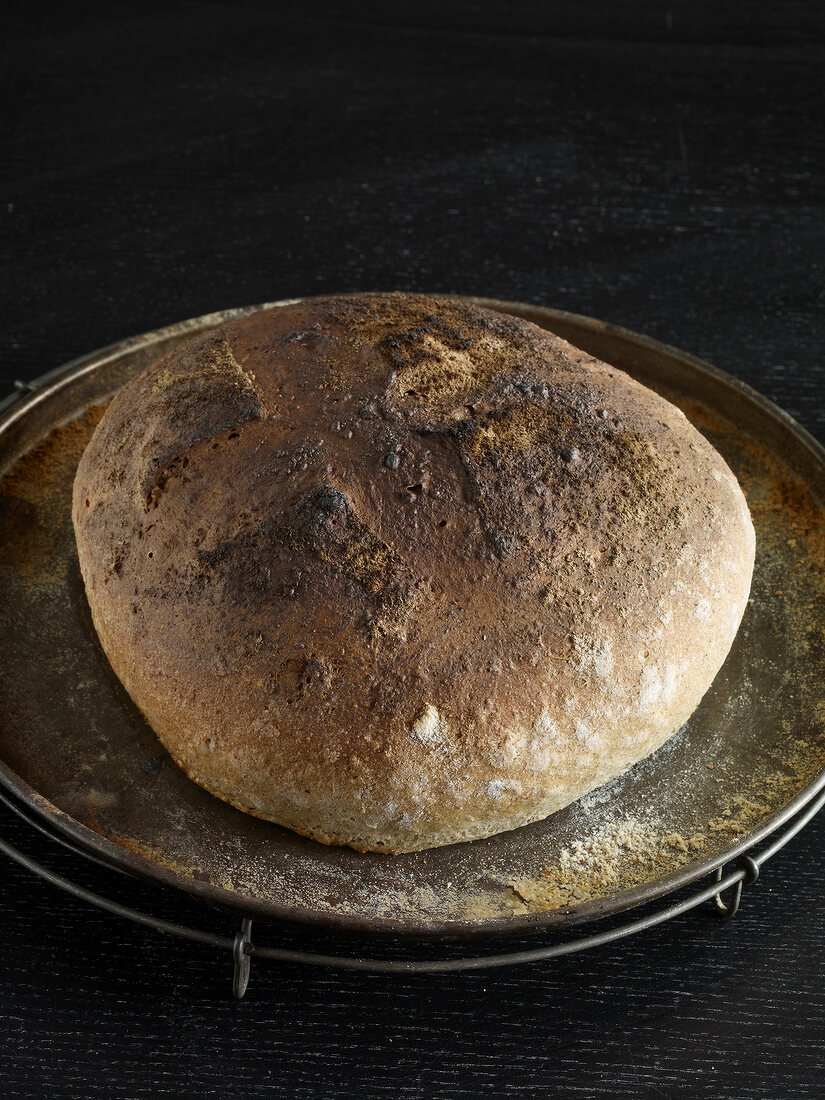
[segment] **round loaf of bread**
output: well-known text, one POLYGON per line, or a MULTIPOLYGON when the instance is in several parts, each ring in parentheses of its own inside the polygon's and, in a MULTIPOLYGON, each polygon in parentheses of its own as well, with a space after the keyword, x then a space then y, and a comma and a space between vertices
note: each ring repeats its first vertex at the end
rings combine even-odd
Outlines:
POLYGON ((326 843, 396 854, 479 838, 544 818, 648 756, 683 725, 711 683, 730 648, 747 602, 754 557, 754 533, 743 493, 722 458, 675 406, 625 375, 528 322, 450 299, 392 294, 310 300, 254 313, 182 345, 117 393, 97 428, 76 473, 73 513, 79 559, 97 634, 116 674, 173 757, 194 781, 235 806, 326 843))

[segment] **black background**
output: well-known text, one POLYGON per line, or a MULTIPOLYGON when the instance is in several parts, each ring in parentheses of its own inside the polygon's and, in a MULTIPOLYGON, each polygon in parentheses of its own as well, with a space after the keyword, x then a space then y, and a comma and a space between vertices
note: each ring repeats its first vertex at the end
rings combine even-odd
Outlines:
MULTIPOLYGON (((813 2, 438 3, 310 3, 6 3, 0 18, 3 87, 0 216, 0 374, 5 389, 110 341, 219 308, 324 292, 395 289, 458 292, 551 305, 622 324, 701 355, 760 389, 825 441, 823 330, 823 154, 825 5, 813 2)), ((6 860, 0 866, 1 1091, 16 1096, 138 1097, 150 1095, 332 1097, 623 1096, 775 1098, 825 1096, 824 820, 818 820, 768 866, 729 924, 696 912, 633 940, 553 963, 482 974, 409 978, 352 975, 257 963, 246 1001, 228 1001, 229 958, 131 926, 64 897, 6 860)), ((153 892, 65 861, 63 867, 126 900, 152 902, 153 892)), ((3 814, 2 834, 48 861, 49 849, 3 814)), ((172 898, 164 911, 195 922, 202 914, 172 898)), ((320 947, 310 936, 289 934, 289 943, 320 947)))

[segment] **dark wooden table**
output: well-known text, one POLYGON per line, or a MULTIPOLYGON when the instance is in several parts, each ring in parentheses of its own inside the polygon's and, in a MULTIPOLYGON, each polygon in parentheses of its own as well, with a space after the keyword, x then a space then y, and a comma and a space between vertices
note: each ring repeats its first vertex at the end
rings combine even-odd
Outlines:
MULTIPOLYGON (((0 370, 4 388, 117 338, 227 306, 315 293, 373 289, 452 291, 546 304, 615 321, 703 356, 764 392, 825 441, 823 144, 825 8, 813 2, 683 2, 452 4, 310 3, 40 3, 4 5, 0 38, 3 59, 0 370)), ((0 864, 0 1069, 3 1095, 100 1097, 185 1096, 385 1097, 574 1096, 766 1098, 825 1096, 825 818, 820 818, 768 865, 731 923, 695 912, 630 941, 555 962, 484 974, 419 977, 363 976, 258 963, 245 1002, 228 1000, 230 961, 203 948, 134 927, 66 897, 6 860, 0 864)), ((61 857, 4 812, 0 833, 27 851, 126 901, 156 904, 153 891, 61 857)), ((170 898, 154 905, 175 918, 198 920, 190 903, 170 898)), ((311 935, 289 933, 292 945, 320 946, 311 935)))

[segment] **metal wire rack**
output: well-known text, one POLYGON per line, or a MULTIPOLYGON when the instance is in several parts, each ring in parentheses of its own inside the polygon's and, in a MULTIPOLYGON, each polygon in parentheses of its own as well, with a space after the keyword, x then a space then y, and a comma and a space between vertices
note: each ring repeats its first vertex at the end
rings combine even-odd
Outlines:
MULTIPOLYGON (((219 933, 162 918, 99 894, 64 874, 47 867, 0 836, 0 852, 53 886, 111 915, 154 930, 231 953, 233 996, 242 999, 248 986, 252 958, 364 972, 408 975, 488 969, 544 961, 603 946, 645 931, 708 903, 713 913, 723 918, 734 917, 740 905, 744 887, 756 882, 762 869, 825 805, 825 790, 820 782, 810 791, 810 797, 770 835, 739 852, 730 862, 717 868, 710 876, 674 892, 669 904, 650 902, 632 911, 624 919, 608 918, 589 926, 591 930, 574 937, 556 935, 534 947, 487 954, 475 953, 443 958, 423 957, 420 943, 403 958, 360 953, 359 947, 350 954, 331 954, 266 944, 253 935, 253 918, 242 914, 233 934, 219 933)), ((0 804, 60 849, 119 874, 130 875, 49 827, 8 792, 0 791, 0 804)), ((32 382, 15 381, 15 391, 0 401, 0 416, 30 392, 74 366, 69 363, 32 382)), ((160 895, 163 887, 154 886, 160 895)))
MULTIPOLYGON (((356 955, 334 955, 259 944, 252 939, 252 918, 242 917, 235 935, 223 935, 159 918, 105 897, 52 870, 0 837, 0 852, 45 881, 103 911, 149 928, 231 953, 233 960, 232 992, 235 999, 242 999, 248 986, 252 957, 282 962, 376 973, 415 974, 489 969, 543 961, 595 948, 650 929, 708 902, 713 902, 714 912, 722 918, 732 918, 739 908, 744 886, 756 883, 762 867, 805 827, 825 804, 825 791, 821 791, 758 851, 753 850, 714 872, 710 883, 680 900, 604 930, 524 950, 441 959, 401 959, 356 955)), ((123 875, 81 847, 63 839, 27 813, 4 793, 0 793, 0 803, 56 845, 123 875)))

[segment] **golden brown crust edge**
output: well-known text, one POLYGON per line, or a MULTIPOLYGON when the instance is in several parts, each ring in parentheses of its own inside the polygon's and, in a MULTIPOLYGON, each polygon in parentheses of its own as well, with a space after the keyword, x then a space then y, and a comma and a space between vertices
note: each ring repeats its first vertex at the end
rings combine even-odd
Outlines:
POLYGON ((321 841, 399 853, 485 836, 545 817, 657 749, 690 715, 729 651, 747 601, 755 540, 744 496, 721 457, 671 403, 532 324, 455 301, 406 294, 311 300, 251 315, 183 346, 123 389, 112 402, 79 465, 72 506, 80 563, 98 636, 118 676, 180 766, 199 784, 241 808, 321 841))

